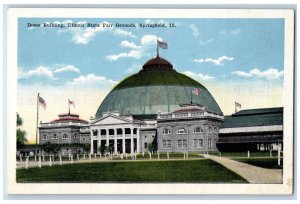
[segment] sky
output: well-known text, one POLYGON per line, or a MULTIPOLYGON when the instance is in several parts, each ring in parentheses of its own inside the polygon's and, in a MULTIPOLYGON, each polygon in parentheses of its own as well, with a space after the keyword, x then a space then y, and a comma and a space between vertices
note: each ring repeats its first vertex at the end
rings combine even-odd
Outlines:
POLYGON ((195 79, 202 84, 211 92, 225 115, 233 114, 234 110, 234 101, 240 102, 242 109, 272 107, 282 106, 282 95, 284 75, 284 19, 141 19, 137 19, 49 18, 19 18, 18 25, 18 101, 17 110, 24 121, 23 128, 26 132, 29 142, 35 142, 36 112, 36 104, 37 92, 47 102, 46 110, 40 107, 39 121, 48 122, 57 118, 57 114, 68 112, 68 99, 75 101, 75 108, 71 107, 71 112, 78 113, 80 117, 87 120, 94 115, 102 101, 112 88, 125 77, 138 72, 146 61, 156 56, 156 38, 168 43, 168 49, 159 49, 159 55, 172 63, 176 71, 183 73, 195 79), (154 25, 155 23, 164 24, 166 27, 140 27, 140 25, 154 25), (117 24, 127 24, 136 25, 136 27, 117 27, 117 24), (71 22, 85 27, 67 27, 71 22), (51 23, 64 27, 46 27, 51 23), (100 27, 87 27, 88 24, 96 24, 100 27), (105 24, 112 27, 104 27, 105 24))

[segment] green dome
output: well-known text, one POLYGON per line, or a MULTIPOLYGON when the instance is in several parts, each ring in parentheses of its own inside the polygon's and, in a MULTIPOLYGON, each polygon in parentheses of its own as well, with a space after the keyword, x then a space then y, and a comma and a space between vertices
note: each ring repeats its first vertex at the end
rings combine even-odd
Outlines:
POLYGON ((208 111, 216 114, 223 115, 221 110, 211 94, 205 87, 198 82, 183 74, 176 72, 171 64, 166 60, 157 56, 157 57, 147 61, 139 73, 130 76, 126 78, 114 87, 112 91, 105 98, 98 109, 95 117, 98 118, 105 112, 112 112, 117 111, 121 113, 121 115, 143 115, 147 118, 147 115, 157 114, 157 112, 171 112, 179 109, 179 105, 182 104, 190 103, 191 99, 191 92, 193 88, 197 88, 201 91, 199 95, 192 95, 192 102, 204 105, 208 111))

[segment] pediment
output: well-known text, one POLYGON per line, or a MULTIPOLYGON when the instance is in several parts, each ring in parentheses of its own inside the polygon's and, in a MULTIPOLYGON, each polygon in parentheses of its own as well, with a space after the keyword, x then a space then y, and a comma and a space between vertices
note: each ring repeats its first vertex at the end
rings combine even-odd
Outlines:
POLYGON ((104 117, 97 120, 93 122, 92 121, 92 125, 100 125, 117 124, 127 124, 133 122, 129 120, 130 119, 120 117, 112 116, 114 115, 110 115, 105 117, 104 117))

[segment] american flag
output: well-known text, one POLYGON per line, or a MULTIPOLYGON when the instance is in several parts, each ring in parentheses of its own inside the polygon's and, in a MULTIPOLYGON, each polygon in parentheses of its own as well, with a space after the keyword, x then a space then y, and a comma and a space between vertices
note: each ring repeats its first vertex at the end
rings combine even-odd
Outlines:
POLYGON ((69 105, 73 105, 74 109, 75 108, 75 104, 74 101, 69 100, 69 105))
POLYGON ((167 49, 168 48, 168 44, 165 42, 157 40, 158 47, 162 48, 163 49, 167 49))
POLYGON ((194 88, 193 87, 192 92, 194 95, 199 95, 200 91, 198 88, 194 88))
POLYGON ((47 106, 45 100, 43 98, 39 96, 39 103, 45 110, 47 106))
POLYGON ((241 110, 241 104, 237 102, 235 102, 235 104, 236 108, 240 108, 241 110))

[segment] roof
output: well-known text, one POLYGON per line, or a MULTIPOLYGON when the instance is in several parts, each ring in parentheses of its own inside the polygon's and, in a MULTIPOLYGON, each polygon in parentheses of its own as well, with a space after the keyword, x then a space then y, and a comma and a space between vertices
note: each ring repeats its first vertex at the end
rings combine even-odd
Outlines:
POLYGON ((144 64, 141 71, 148 71, 161 69, 162 70, 172 70, 173 66, 169 61, 165 60, 165 59, 158 56, 156 57, 152 59, 151 59, 144 64))
POLYGON ((206 107, 208 112, 211 112, 219 115, 223 115, 222 111, 213 97, 205 87, 197 81, 183 74, 179 73, 173 69, 166 69, 158 66, 171 66, 168 61, 157 57, 145 63, 143 70, 126 78, 116 85, 101 103, 96 113, 96 118, 100 118, 103 113, 117 111, 122 115, 151 115, 156 114, 159 112, 171 112, 177 110, 181 104, 191 103, 191 90, 194 88, 198 88, 201 94, 197 95, 193 95, 192 98, 193 103, 201 104, 206 107), (154 66, 150 69, 148 66, 154 66))
POLYGON ((277 108, 268 108, 256 109, 242 110, 230 116, 225 116, 225 120, 220 127, 220 129, 225 128, 249 127, 260 126, 262 126, 283 125, 283 110, 282 106, 277 108))
POLYGON ((59 116, 59 118, 52 121, 53 122, 75 122, 73 121, 83 123, 88 123, 88 121, 81 119, 80 119, 78 114, 68 113, 65 113, 57 115, 59 116))

